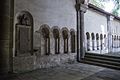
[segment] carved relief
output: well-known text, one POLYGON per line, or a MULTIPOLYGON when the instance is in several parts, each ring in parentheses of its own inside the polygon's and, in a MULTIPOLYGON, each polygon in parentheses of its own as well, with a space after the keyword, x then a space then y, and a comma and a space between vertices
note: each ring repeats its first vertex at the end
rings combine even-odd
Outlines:
POLYGON ((24 13, 22 14, 20 14, 17 18, 17 22, 18 20, 17 24, 22 25, 30 26, 31 24, 30 18, 28 14, 24 13))

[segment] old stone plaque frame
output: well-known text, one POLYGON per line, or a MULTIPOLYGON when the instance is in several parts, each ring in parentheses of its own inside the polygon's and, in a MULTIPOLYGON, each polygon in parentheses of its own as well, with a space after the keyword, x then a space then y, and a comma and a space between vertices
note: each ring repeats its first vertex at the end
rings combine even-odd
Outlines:
POLYGON ((32 37, 30 36, 32 36, 31 32, 32 34, 31 26, 23 25, 16 25, 16 55, 30 55, 32 52, 32 37))

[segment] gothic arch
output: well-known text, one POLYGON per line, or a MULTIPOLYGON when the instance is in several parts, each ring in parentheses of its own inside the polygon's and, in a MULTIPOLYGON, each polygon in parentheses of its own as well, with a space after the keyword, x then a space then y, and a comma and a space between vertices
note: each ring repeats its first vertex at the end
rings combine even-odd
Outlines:
POLYGON ((20 55, 25 55, 30 53, 32 56, 33 52, 33 18, 31 14, 32 13, 30 13, 27 11, 22 11, 18 13, 17 12, 15 19, 15 56, 20 55))
POLYGON ((60 30, 58 26, 53 26, 52 29, 52 31, 54 39, 54 46, 55 54, 59 54, 60 52, 60 30))
POLYGON ((42 24, 44 25, 41 25, 39 30, 41 37, 41 54, 49 55, 50 53, 50 29, 48 25, 46 24, 42 24))
POLYGON ((91 33, 92 43, 92 50, 95 50, 95 36, 93 32, 91 33))
POLYGON ((69 45, 68 47, 69 35, 69 30, 65 27, 61 29, 63 39, 64 45, 64 53, 68 53, 69 45))
POLYGON ((75 30, 73 29, 70 30, 71 40, 70 39, 71 43, 70 41, 71 44, 71 53, 75 53, 75 30))
POLYGON ((90 51, 90 33, 88 32, 86 32, 86 36, 87 42, 87 51, 90 51))

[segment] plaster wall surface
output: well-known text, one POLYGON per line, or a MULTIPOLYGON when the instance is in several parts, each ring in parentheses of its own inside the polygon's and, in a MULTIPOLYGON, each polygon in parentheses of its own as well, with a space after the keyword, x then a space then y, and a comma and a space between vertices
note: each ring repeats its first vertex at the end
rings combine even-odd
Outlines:
POLYGON ((99 34, 103 33, 103 34, 107 33, 107 20, 106 16, 103 15, 99 13, 89 9, 85 14, 85 32, 88 32, 93 33, 91 32, 96 33, 101 33, 99 34))
POLYGON ((60 28, 63 27, 73 28, 76 29, 76 15, 75 4, 75 0, 33 0, 35 1, 31 0, 15 0, 15 15, 20 12, 23 11, 27 11, 31 13, 33 17, 34 21, 34 31, 38 30, 41 25, 44 24, 48 24, 50 27, 55 26, 59 26, 60 28))
POLYGON ((120 21, 114 19, 114 20, 111 21, 111 31, 113 35, 117 35, 120 36, 120 21))

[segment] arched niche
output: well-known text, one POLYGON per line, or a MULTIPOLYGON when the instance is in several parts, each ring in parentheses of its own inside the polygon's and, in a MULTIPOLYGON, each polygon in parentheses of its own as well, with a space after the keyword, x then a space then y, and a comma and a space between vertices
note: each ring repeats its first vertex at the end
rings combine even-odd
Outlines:
POLYGON ((100 34, 96 33, 96 38, 97 50, 99 50, 99 35, 100 34))
POLYGON ((60 52, 60 28, 59 30, 58 26, 54 26, 52 29, 53 36, 54 40, 54 48, 55 54, 59 54, 60 52))
POLYGON ((31 14, 32 13, 30 13, 27 11, 23 11, 19 12, 17 15, 16 13, 16 17, 15 21, 16 19, 15 24, 15 56, 20 55, 24 55, 31 54, 32 56, 33 52, 33 18, 31 14))
POLYGON ((106 34, 104 34, 104 40, 106 38, 106 34))
POLYGON ((104 45, 103 45, 105 50, 106 46, 107 47, 106 43, 107 45, 107 38, 106 40, 107 37, 105 33, 104 35, 104 42, 103 40, 104 45))
POLYGON ((90 51, 90 33, 88 32, 86 32, 86 36, 87 42, 87 51, 90 51))
POLYGON ((103 49, 103 34, 100 34, 100 45, 102 51, 103 49))
POLYGON ((119 37, 119 44, 118 42, 120 48, 120 35, 119 37))
POLYGON ((117 34, 117 40, 116 45, 117 43, 117 49, 119 46, 119 36, 117 34))
POLYGON ((92 50, 95 50, 95 37, 94 33, 91 33, 92 43, 92 50))
POLYGON ((75 37, 75 31, 76 30, 72 29, 70 30, 71 40, 70 38, 71 47, 71 53, 75 53, 75 40, 76 42, 75 37))
POLYGON ((114 48, 116 48, 116 43, 117 37, 118 36, 114 35, 114 48))
POLYGON ((42 24, 44 25, 40 26, 40 30, 39 28, 40 33, 41 41, 40 39, 41 43, 41 54, 49 55, 50 53, 50 29, 48 25, 46 24, 42 24))
POLYGON ((62 33, 64 46, 64 53, 68 53, 69 46, 68 45, 68 39, 69 37, 68 32, 69 32, 67 28, 65 27, 63 28, 62 29, 62 33))
POLYGON ((112 49, 114 46, 114 35, 112 35, 112 49))

